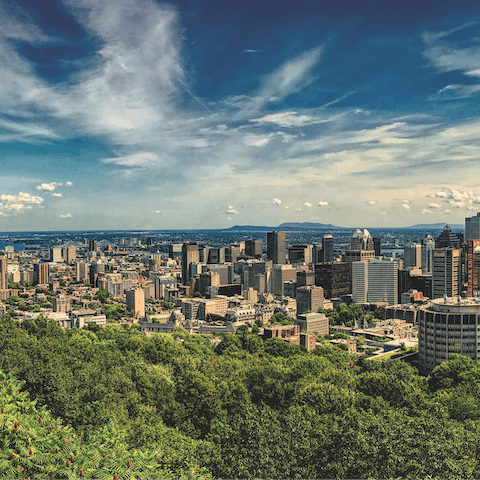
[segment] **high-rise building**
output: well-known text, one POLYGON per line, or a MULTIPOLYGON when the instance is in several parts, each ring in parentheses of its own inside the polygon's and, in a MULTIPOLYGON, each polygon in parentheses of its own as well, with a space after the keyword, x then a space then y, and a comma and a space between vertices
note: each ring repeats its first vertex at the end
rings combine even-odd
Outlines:
POLYGON ((126 293, 126 305, 128 310, 133 312, 136 317, 145 317, 145 299, 144 290, 141 288, 137 288, 135 289, 128 290, 124 293, 126 293))
POLYGON ((173 276, 158 276, 155 280, 155 298, 166 298, 166 288, 177 288, 177 278, 173 276))
POLYGON ((297 277, 297 281, 296 282, 298 287, 310 285, 315 285, 315 272, 313 271, 300 271, 296 273, 297 277))
POLYGON ((462 242, 462 235, 454 233, 448 225, 444 226, 443 230, 437 238, 435 242, 435 248, 439 249, 440 248, 447 248, 460 249, 462 242))
POLYGON ((261 259, 263 256, 263 241, 260 239, 250 239, 245 241, 245 255, 248 257, 253 257, 261 259))
POLYGON ((66 263, 71 264, 76 260, 76 246, 71 245, 62 249, 62 255, 63 259, 66 263))
POLYGON ((273 278, 273 294, 284 294, 284 283, 288 281, 296 281, 296 277, 297 273, 295 268, 291 265, 277 264, 273 266, 272 274, 273 278))
POLYGON ((267 233, 267 260, 272 260, 274 264, 286 264, 286 236, 285 232, 277 232, 273 231, 267 233))
POLYGON ((50 262, 57 263, 59 263, 63 261, 62 250, 60 247, 54 247, 50 249, 50 262))
POLYGON ((98 244, 96 240, 92 239, 90 239, 89 242, 89 251, 96 252, 98 249, 98 244))
POLYGON ((50 283, 49 282, 49 263, 34 263, 34 279, 33 283, 36 284, 41 284, 41 285, 50 283))
POLYGON ((241 251, 241 247, 238 245, 231 245, 228 247, 226 247, 225 261, 228 262, 233 263, 237 262, 239 256, 241 251))
POLYGON ((479 211, 475 217, 469 217, 465 218, 465 242, 472 240, 480 240, 480 213, 479 211))
POLYGON ((301 314, 309 311, 315 313, 317 312, 319 308, 323 308, 324 300, 324 294, 323 289, 324 288, 310 285, 308 286, 297 287, 296 293, 297 307, 297 314, 301 314))
POLYGON ((84 262, 76 262, 75 266, 76 268, 76 281, 79 282, 83 281, 85 283, 89 278, 89 265, 84 262))
POLYGON ((433 266, 433 252, 435 248, 435 241, 430 235, 426 235, 422 240, 421 254, 422 264, 421 268, 423 274, 431 274, 433 266))
POLYGON ((421 268, 422 263, 421 254, 422 244, 412 244, 404 247, 404 268, 421 268))
POLYGON ((1 254, 0 259, 0 290, 8 289, 8 282, 7 263, 7 257, 1 254))
POLYGON ((325 298, 337 298, 343 295, 350 293, 350 265, 345 262, 335 262, 333 263, 320 263, 315 265, 315 285, 320 286, 324 289, 324 294, 325 298))
POLYGON ((300 244, 296 244, 291 246, 288 250, 288 258, 290 263, 312 263, 312 251, 313 245, 300 244))
POLYGON ((323 263, 323 253, 322 244, 318 243, 314 243, 312 249, 312 263, 316 264, 319 263, 323 263))
POLYGON ((378 257, 381 255, 381 238, 375 237, 373 237, 373 242, 374 246, 375 256, 378 257))
POLYGON ((352 267, 353 303, 387 302, 390 306, 398 303, 398 262, 391 260, 383 260, 373 259, 366 262, 353 262, 352 267))
POLYGON ((323 264, 324 263, 334 262, 335 258, 334 251, 334 240, 332 235, 324 235, 322 239, 323 264))
POLYGON ((204 263, 213 264, 221 264, 225 263, 225 257, 226 251, 225 247, 210 247, 208 253, 207 262, 204 263))
POLYGON ((188 285, 190 281, 190 263, 199 263, 200 261, 199 247, 197 243, 184 243, 182 247, 182 280, 184 285, 188 285))
POLYGON ((357 229, 352 236, 349 249, 346 251, 343 259, 350 265, 350 291, 353 292, 352 287, 353 276, 352 265, 355 262, 365 262, 375 258, 375 253, 373 239, 367 229, 362 230, 357 229))
POLYGON ((452 248, 435 248, 433 255, 433 271, 432 275, 433 281, 433 299, 445 297, 443 296, 451 297, 459 295, 461 291, 461 250, 452 248))
POLYGON ((468 240, 466 243, 466 271, 467 293, 469 297, 472 297, 478 295, 480 284, 480 239, 478 240, 468 240))
POLYGON ((480 342, 480 328, 479 299, 470 297, 463 299, 447 297, 447 299, 441 298, 434 300, 432 304, 420 307, 418 313, 419 335, 419 361, 421 373, 429 374, 441 362, 451 359, 454 354, 466 355, 475 360, 480 362, 480 350, 478 346, 480 342))

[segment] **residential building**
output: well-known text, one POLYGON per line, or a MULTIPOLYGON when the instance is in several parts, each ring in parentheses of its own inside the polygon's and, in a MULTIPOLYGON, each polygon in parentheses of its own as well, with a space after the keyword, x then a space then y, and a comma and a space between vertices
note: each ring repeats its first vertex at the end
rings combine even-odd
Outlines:
POLYGON ((8 289, 8 280, 7 257, 4 255, 0 255, 0 290, 8 289))
POLYGON ((34 263, 34 278, 33 283, 37 285, 37 284, 41 284, 41 285, 50 283, 49 282, 49 263, 34 263))

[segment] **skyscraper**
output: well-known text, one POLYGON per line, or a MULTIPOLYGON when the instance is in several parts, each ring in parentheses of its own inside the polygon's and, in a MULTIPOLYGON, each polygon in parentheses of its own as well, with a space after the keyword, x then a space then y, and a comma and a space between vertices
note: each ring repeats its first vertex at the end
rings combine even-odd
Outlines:
POLYGON ((3 255, 1 256, 0 257, 0 290, 7 289, 8 289, 8 284, 7 263, 7 257, 3 255))
POLYGON ((354 303, 381 302, 388 302, 390 306, 398 303, 398 262, 394 261, 372 259, 367 262, 353 262, 352 269, 353 299, 354 303))
POLYGON ((437 238, 435 242, 435 248, 439 249, 440 248, 445 248, 449 247, 450 248, 457 249, 461 247, 462 239, 461 234, 457 234, 452 231, 449 225, 445 225, 442 232, 437 238))
POLYGON ((480 240, 480 213, 479 211, 475 217, 469 217, 465 218, 465 241, 467 242, 470 240, 480 240))
POLYGON ((263 254, 263 241, 260 239, 250 239, 245 241, 245 255, 251 257, 262 258, 263 254))
POLYGON ((445 295, 451 297, 459 295, 461 290, 460 284, 461 280, 461 249, 445 248, 438 248, 434 250, 433 259, 433 299, 441 298, 445 295))
POLYGON ((128 310, 134 312, 135 317, 145 317, 145 298, 144 291, 141 287, 136 289, 126 291, 126 305, 128 310))
POLYGON ((404 252, 404 268, 421 268, 422 262, 421 255, 421 251, 422 247, 421 244, 412 244, 405 247, 404 252))
POLYGON ((426 235, 422 240, 421 254, 422 262, 422 274, 428 274, 432 273, 433 263, 433 252, 435 248, 435 242, 431 235, 426 235))
POLYGON ((199 263, 200 259, 199 249, 197 243, 184 243, 182 247, 182 281, 184 285, 188 285, 190 281, 190 267, 189 269, 191 263, 199 263))
POLYGON ((297 308, 297 313, 301 314, 308 311, 315 313, 317 312, 319 308, 323 308, 324 300, 324 294, 323 289, 324 288, 310 285, 306 286, 298 287, 296 292, 297 308))
POLYGON ((480 239, 478 240, 468 240, 466 243, 466 279, 468 296, 472 297, 479 292, 480 282, 480 239))
POLYGON ((335 260, 334 249, 334 240, 332 235, 324 235, 322 239, 323 262, 326 263, 332 262, 335 260))
POLYGON ((272 260, 274 264, 286 264, 286 236, 285 232, 277 232, 267 232, 267 260, 272 260))

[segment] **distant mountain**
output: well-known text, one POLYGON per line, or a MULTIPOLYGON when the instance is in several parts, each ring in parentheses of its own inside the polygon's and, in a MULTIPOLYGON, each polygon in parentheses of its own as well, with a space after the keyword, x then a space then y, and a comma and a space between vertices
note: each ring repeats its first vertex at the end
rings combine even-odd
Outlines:
POLYGON ((231 227, 227 229, 221 229, 224 231, 255 231, 259 232, 278 231, 289 231, 322 230, 351 230, 351 228, 341 227, 336 226, 329 224, 325 224, 308 222, 298 223, 293 222, 291 223, 283 223, 277 227, 260 226, 244 225, 242 226, 238 225, 231 227))
MULTIPOLYGON (((408 229, 406 228, 413 229, 443 229, 447 223, 436 223, 432 224, 418 224, 407 227, 402 227, 406 229, 408 229)), ((464 230, 465 227, 464 224, 448 224, 452 230, 464 230)))
POLYGON ((280 230, 322 230, 330 230, 334 229, 339 230, 351 230, 351 228, 335 226, 331 224, 327 224, 307 222, 298 223, 294 222, 289 223, 283 223, 277 227, 280 230))

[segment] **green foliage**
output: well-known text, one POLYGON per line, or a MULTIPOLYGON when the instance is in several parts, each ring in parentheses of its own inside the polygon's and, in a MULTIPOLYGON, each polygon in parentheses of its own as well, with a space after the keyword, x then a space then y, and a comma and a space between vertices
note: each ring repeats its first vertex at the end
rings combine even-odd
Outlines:
POLYGON ((294 324, 294 320, 293 318, 286 315, 282 312, 278 312, 274 314, 273 314, 271 318, 270 319, 270 323, 273 325, 292 325, 294 324))
POLYGON ((108 290, 104 289, 100 289, 95 295, 94 299, 98 299, 103 304, 107 303, 110 296, 108 290))
POLYGON ((165 300, 162 300, 161 304, 163 308, 168 309, 173 309, 174 307, 174 305, 172 303, 165 300))

